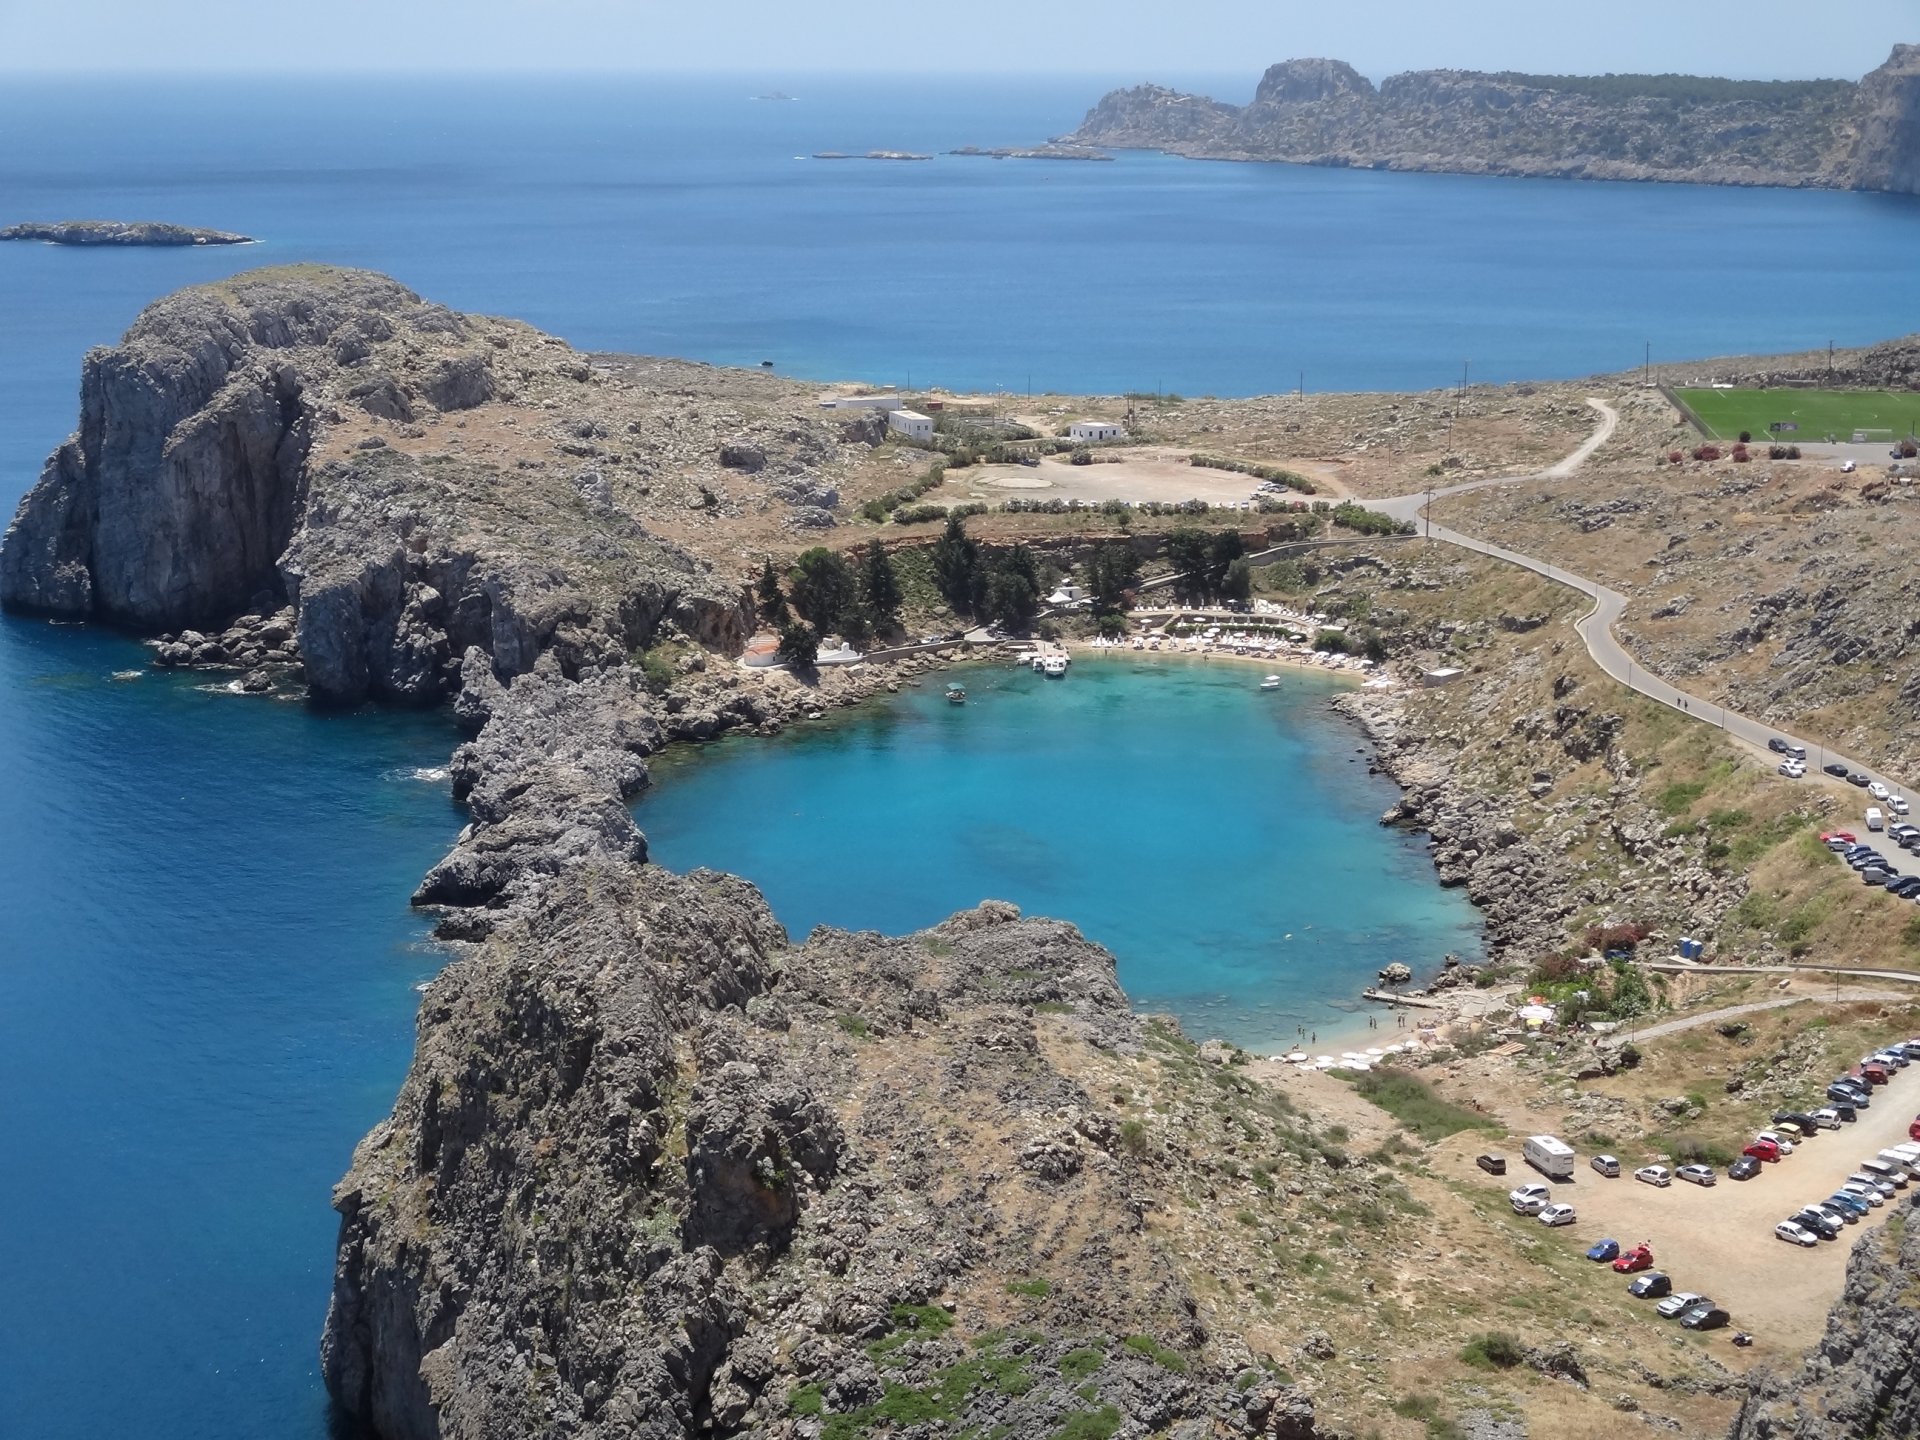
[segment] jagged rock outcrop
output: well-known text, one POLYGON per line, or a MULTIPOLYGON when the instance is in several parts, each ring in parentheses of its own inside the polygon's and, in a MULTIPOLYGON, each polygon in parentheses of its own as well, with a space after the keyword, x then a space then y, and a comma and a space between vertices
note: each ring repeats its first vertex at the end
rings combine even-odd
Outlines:
MULTIPOLYGON (((592 373, 555 342, 510 323, 456 315, 377 275, 306 267, 261 271, 169 296, 145 311, 119 344, 86 357, 79 432, 56 450, 0 543, 0 605, 56 616, 97 619, 168 638, 167 663, 225 664, 205 636, 291 605, 298 645, 275 659, 299 667, 312 697, 332 704, 377 698, 432 704, 458 689, 461 656, 477 645, 505 679, 552 651, 569 674, 622 661, 668 626, 716 651, 738 652, 751 620, 739 589, 686 549, 653 536, 599 468, 590 486, 522 455, 513 461, 426 451, 419 443, 435 424, 466 428, 469 416, 511 399, 509 384, 576 388, 592 373)), ((835 444, 797 429, 780 453, 807 457, 785 467, 814 508, 833 488, 804 482, 808 465, 830 462, 835 444)), ((560 448, 582 453, 575 430, 606 435, 604 424, 576 422, 560 448)), ((495 423, 510 437, 522 423, 509 408, 495 423)), ((546 399, 533 414, 551 424, 546 399)))
POLYGON ((1887 63, 1861 81, 1856 123, 1857 132, 1846 170, 1846 180, 1853 188, 1920 194, 1920 45, 1897 45, 1887 63))
POLYGON ((849 1416, 861 1431, 884 1415, 1044 1436, 1085 1414, 1109 1433, 1313 1437, 1312 1402, 1267 1374, 1209 1362, 1193 1299, 1140 1220, 1154 1176, 1130 1157, 1105 1106, 1053 1058, 1059 1049, 1137 1050, 1143 1033, 1114 980, 1112 958, 1063 924, 1020 920, 1012 907, 990 904, 903 940, 823 930, 795 949, 744 881, 592 859, 518 908, 428 989, 414 1064, 393 1115, 364 1140, 334 1198, 343 1220, 322 1368, 346 1416, 385 1438, 817 1436, 824 1415, 849 1416), (1013 1281, 1046 1298, 1041 1322, 1008 1332, 1001 1320, 1013 1281), (1037 1172, 1022 1163, 1039 1138, 1076 1161, 1037 1172), (1065 1028, 1042 1048, 1030 1008, 1044 999, 1065 1028))
POLYGON ((70 246, 129 246, 152 247, 219 246, 253 243, 251 237, 232 232, 154 222, 68 221, 53 223, 23 223, 0 228, 0 241, 27 240, 70 246))
POLYGON ((1294 59, 1270 68, 1244 108, 1151 85, 1108 93, 1066 142, 1090 146, 1152 148, 1193 156, 1402 170, 1759 185, 1844 187, 1913 193, 1920 184, 1920 47, 1899 46, 1887 64, 1861 81, 1739 82, 1668 75, 1580 77, 1440 70, 1394 75, 1376 87, 1343 61, 1294 59))
POLYGON ((1849 1260, 1844 1289, 1829 1315, 1825 1333, 1798 1373, 1756 1372, 1728 1440, 1863 1440, 1920 1434, 1920 1375, 1913 1358, 1920 1347, 1920 1229, 1908 1205, 1883 1226, 1864 1230, 1849 1260))

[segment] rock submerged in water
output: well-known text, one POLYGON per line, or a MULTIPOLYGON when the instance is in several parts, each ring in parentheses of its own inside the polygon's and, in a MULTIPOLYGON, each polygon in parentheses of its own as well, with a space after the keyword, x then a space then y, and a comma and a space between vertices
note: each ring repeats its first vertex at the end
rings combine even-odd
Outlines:
POLYGON ((228 246, 255 243, 251 237, 237 233, 157 222, 68 221, 53 223, 24 223, 0 228, 0 241, 37 241, 64 246, 147 247, 171 248, 199 246, 228 246))

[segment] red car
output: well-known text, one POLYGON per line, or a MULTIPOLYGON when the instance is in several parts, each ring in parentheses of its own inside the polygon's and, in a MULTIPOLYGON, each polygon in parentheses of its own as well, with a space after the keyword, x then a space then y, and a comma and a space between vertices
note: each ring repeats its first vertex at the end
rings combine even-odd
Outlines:
POLYGON ((1774 1141, 1758 1139, 1741 1151, 1743 1155, 1769 1162, 1777 1162, 1780 1158, 1780 1150, 1774 1141))
POLYGON ((1909 1136, 1911 1140, 1920 1141, 1920 1117, 1917 1117, 1909 1126, 1909 1136))
POLYGON ((1624 1253, 1613 1262, 1613 1270, 1618 1273, 1629 1274, 1650 1269, 1654 1262, 1653 1254, 1649 1246, 1644 1243, 1624 1253))
POLYGON ((1856 1072, 1859 1076, 1863 1077, 1873 1085, 1884 1085, 1890 1082, 1890 1072, 1884 1067, 1877 1064, 1868 1063, 1860 1065, 1856 1072))
POLYGON ((1855 835, 1849 832, 1840 831, 1822 832, 1819 837, 1822 843, 1837 840, 1852 844, 1858 843, 1855 835))

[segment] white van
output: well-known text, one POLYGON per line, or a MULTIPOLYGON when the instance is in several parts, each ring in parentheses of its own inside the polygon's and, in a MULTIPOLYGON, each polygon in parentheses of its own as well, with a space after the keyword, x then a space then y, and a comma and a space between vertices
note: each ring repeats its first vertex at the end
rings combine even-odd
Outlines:
POLYGON ((1572 1148, 1556 1137, 1542 1135, 1531 1137, 1523 1143, 1523 1156, 1530 1165, 1551 1178, 1571 1181, 1574 1172, 1575 1156, 1572 1148))
POLYGON ((1904 1165, 1893 1163, 1880 1159, 1861 1161, 1859 1167, 1862 1171, 1899 1188, 1905 1188, 1909 1180, 1909 1175, 1904 1165))
POLYGON ((1871 831, 1880 831, 1884 829, 1885 818, 1882 811, 1877 807, 1867 807, 1865 814, 1866 827, 1871 831))
POLYGON ((1875 1158, 1893 1169, 1912 1175, 1920 1165, 1920 1158, 1913 1150, 1903 1146, 1881 1151, 1875 1158))

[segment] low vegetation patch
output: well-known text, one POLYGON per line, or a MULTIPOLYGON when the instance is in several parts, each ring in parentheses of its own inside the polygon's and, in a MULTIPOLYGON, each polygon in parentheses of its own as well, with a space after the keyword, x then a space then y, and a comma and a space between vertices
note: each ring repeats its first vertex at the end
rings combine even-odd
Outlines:
POLYGON ((1501 1127, 1492 1119, 1444 1100, 1424 1081, 1412 1075, 1386 1071, 1354 1073, 1352 1082, 1358 1093, 1391 1115, 1409 1132, 1427 1141, 1435 1141, 1467 1129, 1497 1130, 1501 1127))

